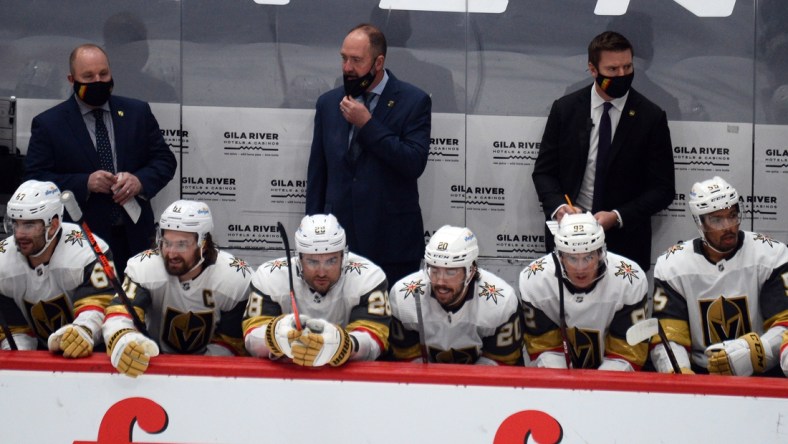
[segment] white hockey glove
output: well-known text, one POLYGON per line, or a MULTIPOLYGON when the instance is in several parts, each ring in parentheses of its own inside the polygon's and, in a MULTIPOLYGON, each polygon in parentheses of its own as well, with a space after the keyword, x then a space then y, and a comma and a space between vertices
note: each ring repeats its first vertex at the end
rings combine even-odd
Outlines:
POLYGON ((715 374, 743 376, 749 376, 755 373, 761 373, 765 370, 766 364, 765 350, 760 337, 755 333, 750 332, 737 339, 724 341, 710 346, 705 350, 705 354, 709 357, 708 362, 708 372, 715 374))
POLYGON ((557 352, 547 351, 538 355, 536 359, 532 364, 532 366, 540 368, 551 368, 566 369, 566 359, 563 353, 557 352))
POLYGON ((352 340, 345 329, 321 319, 308 319, 306 323, 306 327, 298 340, 292 343, 293 362, 299 365, 313 367, 318 367, 327 364, 335 367, 344 364, 350 357, 353 351, 352 340))
POLYGON ((111 358, 112 365, 120 372, 131 377, 136 377, 144 373, 148 369, 150 358, 159 355, 159 349, 156 343, 135 330, 129 329, 117 331, 110 340, 107 351, 111 358))
MULTIPOLYGON (((291 344, 301 336, 302 332, 298 331, 295 322, 295 317, 292 313, 285 315, 281 315, 275 318, 266 326, 265 337, 266 344, 270 350, 272 359, 277 359, 283 355, 292 358, 291 344)), ((302 326, 309 318, 301 314, 300 319, 302 326)))
MULTIPOLYGON (((28 334, 22 333, 16 333, 12 335, 18 350, 36 350, 38 346, 38 342, 36 338, 28 334)), ((0 350, 11 351, 10 343, 6 337, 0 343, 0 350)))
MULTIPOLYGON (((661 373, 675 373, 666 350, 662 343, 660 343, 653 347, 650 352, 650 358, 656 370, 661 373)), ((680 374, 695 374, 691 369, 691 365, 686 348, 674 342, 669 340, 668 344, 671 348, 682 373, 680 374)))
POLYGON ((627 361, 622 359, 616 359, 604 357, 602 362, 598 369, 598 370, 619 371, 633 372, 634 370, 631 364, 627 361))
POLYGON ((62 353, 65 358, 81 358, 89 356, 92 354, 94 343, 93 336, 93 332, 83 325, 70 324, 62 327, 48 337, 48 348, 51 353, 62 353))

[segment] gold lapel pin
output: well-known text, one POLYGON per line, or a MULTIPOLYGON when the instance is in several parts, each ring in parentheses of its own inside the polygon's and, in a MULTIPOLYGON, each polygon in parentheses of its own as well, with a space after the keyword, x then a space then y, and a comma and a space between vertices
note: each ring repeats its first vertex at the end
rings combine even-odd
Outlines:
POLYGON ((122 117, 124 116, 124 112, 122 110, 118 110, 117 112, 118 116, 122 117))
POLYGON ((636 113, 635 110, 629 110, 628 114, 630 118, 631 117, 634 117, 636 113))
POLYGON ((393 108, 394 104, 395 106, 395 101, 393 100, 389 100, 387 104, 388 108, 393 108))

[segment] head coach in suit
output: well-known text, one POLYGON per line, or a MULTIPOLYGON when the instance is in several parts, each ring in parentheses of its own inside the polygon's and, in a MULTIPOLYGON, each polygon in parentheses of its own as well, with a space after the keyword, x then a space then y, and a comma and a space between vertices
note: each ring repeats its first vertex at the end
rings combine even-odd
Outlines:
POLYGON ((417 180, 426 167, 431 126, 431 99, 425 92, 410 84, 397 79, 391 71, 384 68, 386 53, 386 41, 382 32, 370 24, 361 24, 352 29, 343 41, 341 52, 344 86, 325 93, 317 101, 312 144, 308 167, 306 209, 308 215, 325 213, 335 215, 347 233, 349 248, 358 254, 367 257, 383 269, 390 284, 418 269, 424 248, 424 232, 417 185, 417 180))
POLYGON ((31 135, 26 160, 26 178, 53 182, 62 190, 72 190, 84 214, 85 219, 95 234, 108 242, 113 252, 117 270, 121 275, 130 256, 151 247, 155 234, 153 214, 150 201, 173 177, 176 167, 176 159, 163 138, 158 124, 147 103, 134 99, 111 95, 114 84, 107 55, 101 47, 93 44, 83 44, 74 49, 70 56, 68 81, 73 85, 74 93, 69 99, 45 111, 34 118, 31 127, 31 135), (121 205, 139 203, 141 214, 135 222, 121 205))
MULTIPOLYGON (((650 269, 651 239, 651 216, 669 205, 674 200, 675 188, 671 140, 665 112, 630 86, 634 77, 633 50, 628 40, 617 32, 607 31, 593 38, 588 48, 588 68, 594 80, 593 84, 555 100, 549 114, 532 176, 535 187, 547 218, 559 220, 567 213, 591 211, 604 229, 609 250, 634 260, 645 270, 650 269), (565 196, 569 197, 574 205, 567 203, 565 196)), ((552 236, 548 235, 547 250, 552 250, 552 236)))

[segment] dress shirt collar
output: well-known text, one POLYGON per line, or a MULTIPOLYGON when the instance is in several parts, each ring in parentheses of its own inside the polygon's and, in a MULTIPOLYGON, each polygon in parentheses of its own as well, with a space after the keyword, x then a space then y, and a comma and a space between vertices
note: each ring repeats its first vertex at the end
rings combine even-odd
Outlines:
MULTIPOLYGON (((605 100, 600 96, 596 90, 596 83, 593 83, 591 90, 591 108, 594 109, 598 107, 602 107, 605 100)), ((610 102, 617 111, 622 112, 627 99, 629 94, 629 90, 625 95, 619 98, 616 98, 610 101, 610 102)))
POLYGON ((80 110, 80 114, 84 116, 92 112, 92 110, 97 108, 102 109, 107 112, 110 112, 109 100, 102 105, 98 107, 91 107, 85 103, 74 94, 74 97, 77 103, 80 110))

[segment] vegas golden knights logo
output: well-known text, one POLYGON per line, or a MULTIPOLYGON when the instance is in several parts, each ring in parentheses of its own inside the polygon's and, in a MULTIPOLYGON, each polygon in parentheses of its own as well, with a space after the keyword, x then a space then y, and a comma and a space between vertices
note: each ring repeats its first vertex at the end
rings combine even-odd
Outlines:
POLYGON ((728 340, 735 339, 751 331, 750 319, 746 296, 727 298, 722 296, 714 300, 709 300, 699 301, 701 315, 702 319, 704 342, 706 346, 728 340))
POLYGON ((568 328, 567 333, 568 339, 570 343, 570 351, 572 363, 575 368, 598 368, 602 360, 599 348, 599 339, 600 335, 598 331, 573 328, 568 328))
POLYGON ((54 298, 34 304, 25 301, 25 308, 33 324, 33 328, 36 335, 45 342, 49 336, 61 327, 73 322, 73 315, 72 310, 64 294, 62 294, 54 298))
POLYGON ((174 349, 179 353, 188 354, 202 352, 209 343, 213 333, 214 321, 213 311, 197 312, 182 312, 168 307, 164 317, 164 328, 162 336, 163 342, 174 349))

